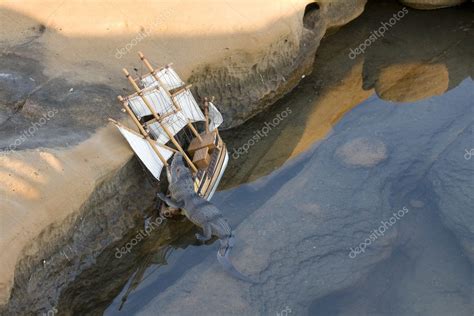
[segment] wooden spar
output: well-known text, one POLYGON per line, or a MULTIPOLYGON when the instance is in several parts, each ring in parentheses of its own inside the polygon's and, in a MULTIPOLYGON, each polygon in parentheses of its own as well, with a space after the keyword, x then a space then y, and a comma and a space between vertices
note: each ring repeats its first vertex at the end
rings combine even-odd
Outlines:
MULTIPOLYGON (((143 101, 160 125, 172 142, 180 152, 183 156, 194 172, 197 172, 197 169, 190 159, 184 151, 181 146, 176 140, 173 135, 168 129, 165 124, 161 124, 160 116, 156 112, 148 101, 143 95, 140 89, 136 83, 125 68, 122 69, 127 78, 143 101)), ((127 111, 128 104, 126 109, 127 111)))
MULTIPOLYGON (((214 103, 215 99, 215 96, 213 96, 212 95, 211 100, 210 102, 214 103)), ((218 128, 215 128, 215 132, 218 136, 219 135, 219 131, 218 128)))
POLYGON ((131 110, 122 97, 123 96, 118 96, 118 99, 122 104, 125 109, 139 129, 141 133, 149 143, 151 146, 153 150, 158 156, 164 165, 164 166, 168 166, 168 164, 166 160, 158 150, 155 146, 155 144, 151 139, 147 132, 144 129, 138 120, 135 115, 131 110))
POLYGON ((188 126, 197 138, 201 141, 202 141, 202 139, 198 132, 193 125, 189 122, 188 121, 188 126))
POLYGON ((208 108, 209 110, 209 102, 207 97, 205 97, 204 100, 205 122, 205 127, 206 133, 209 133, 209 119, 208 117, 209 113, 208 108))
POLYGON ((188 84, 188 85, 183 86, 173 89, 168 92, 171 94, 169 95, 173 97, 179 94, 187 89, 188 89, 192 87, 192 84, 188 84))
MULTIPOLYGON (((161 80, 156 74, 155 70, 149 62, 145 57, 142 52, 138 52, 140 58, 153 76, 158 82, 160 86, 165 87, 164 86, 161 80)), ((192 122, 188 122, 187 125, 191 130, 196 137, 202 142, 202 138, 198 132, 191 123, 192 122)), ((179 105, 176 102, 173 95, 166 89, 164 88, 165 91, 172 101, 173 104, 177 110, 181 110, 179 105)))
MULTIPOLYGON (((126 130, 138 136, 138 137, 145 138, 142 134, 135 131, 115 120, 111 118, 108 119, 108 120, 113 123, 117 126, 126 130)), ((155 145, 163 148, 173 152, 174 153, 178 153, 179 151, 175 149, 159 143, 155 143, 155 145)))

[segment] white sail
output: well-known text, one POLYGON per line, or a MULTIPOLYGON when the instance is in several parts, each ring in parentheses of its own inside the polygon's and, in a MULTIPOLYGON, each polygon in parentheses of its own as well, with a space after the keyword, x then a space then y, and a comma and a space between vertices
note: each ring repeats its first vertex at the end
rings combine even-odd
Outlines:
POLYGON ((211 101, 210 103, 209 101, 209 120, 210 118, 209 127, 210 131, 212 131, 219 127, 222 123, 223 122, 223 118, 221 114, 211 101))
POLYGON ((156 122, 148 125, 148 129, 151 136, 157 140, 160 144, 166 144, 170 139, 169 137, 162 127, 162 126, 166 126, 168 130, 173 136, 177 134, 182 128, 187 125, 188 121, 186 117, 184 116, 182 112, 177 112, 177 113, 167 116, 162 119, 160 123, 156 122))
MULTIPOLYGON (((152 107, 160 116, 174 111, 175 109, 173 103, 171 99, 166 92, 162 87, 157 87, 156 89, 146 90, 143 91, 143 96, 148 102, 152 107)), ((151 112, 143 100, 141 96, 136 95, 128 99, 128 103, 132 110, 136 115, 139 119, 147 115, 151 115, 151 112)))
MULTIPOLYGON (((154 177, 159 180, 162 169, 164 165, 158 156, 152 148, 150 143, 143 137, 124 128, 120 126, 116 125, 131 147, 132 149, 150 172, 151 172, 154 177)), ((158 144, 156 147, 163 157, 167 160, 173 155, 173 152, 165 148, 161 147, 158 144)))
POLYGON ((179 106, 181 108, 182 112, 187 119, 192 122, 205 121, 205 117, 198 105, 189 89, 184 89, 177 94, 173 97, 175 101, 179 106))
MULTIPOLYGON (((185 84, 178 75, 171 67, 167 66, 156 73, 156 75, 162 84, 165 89, 170 90, 183 86, 185 84)), ((155 87, 160 85, 153 74, 149 74, 145 76, 141 80, 142 85, 147 88, 150 87, 155 87)))

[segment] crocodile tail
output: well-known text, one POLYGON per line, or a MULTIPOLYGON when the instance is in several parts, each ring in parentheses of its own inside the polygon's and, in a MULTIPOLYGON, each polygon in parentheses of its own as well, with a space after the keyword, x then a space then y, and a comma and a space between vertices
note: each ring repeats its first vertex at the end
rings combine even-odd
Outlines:
POLYGON ((223 256, 221 253, 221 248, 217 253, 217 259, 226 271, 234 277, 240 280, 254 284, 257 284, 257 282, 244 275, 237 270, 229 259, 230 249, 232 248, 233 244, 233 237, 231 234, 228 241, 228 246, 225 248, 223 256))

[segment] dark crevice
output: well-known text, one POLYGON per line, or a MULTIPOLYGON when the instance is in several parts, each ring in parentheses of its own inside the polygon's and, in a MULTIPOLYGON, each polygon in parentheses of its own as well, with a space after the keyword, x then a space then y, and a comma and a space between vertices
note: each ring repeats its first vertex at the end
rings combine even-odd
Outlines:
POLYGON ((315 29, 317 17, 320 7, 318 3, 316 2, 312 2, 307 5, 306 5, 303 17, 303 24, 304 28, 311 30, 315 29))

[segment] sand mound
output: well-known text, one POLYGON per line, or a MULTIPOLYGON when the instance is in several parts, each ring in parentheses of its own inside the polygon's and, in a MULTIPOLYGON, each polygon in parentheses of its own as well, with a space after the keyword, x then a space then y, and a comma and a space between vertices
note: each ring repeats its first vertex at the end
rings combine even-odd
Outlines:
POLYGON ((362 138, 357 138, 346 143, 340 147, 336 151, 336 155, 341 161, 347 165, 351 166, 370 167, 374 166, 378 164, 387 158, 387 149, 384 143, 379 140, 374 139, 362 138))

